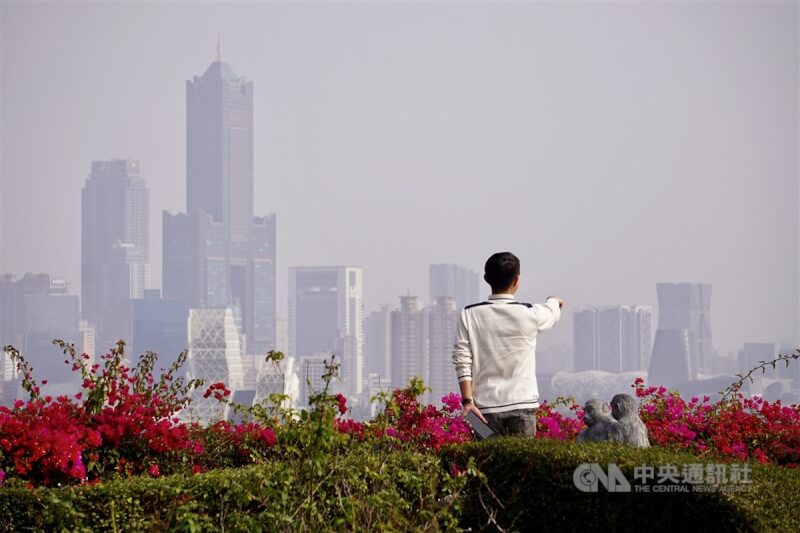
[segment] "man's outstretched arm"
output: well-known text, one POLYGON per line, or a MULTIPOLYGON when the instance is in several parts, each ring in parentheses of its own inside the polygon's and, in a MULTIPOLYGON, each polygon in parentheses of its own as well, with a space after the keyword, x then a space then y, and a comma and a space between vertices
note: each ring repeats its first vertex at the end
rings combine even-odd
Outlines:
POLYGON ((540 331, 544 331, 550 329, 560 320, 561 314, 561 309, 564 304, 564 300, 557 296, 549 296, 544 304, 534 304, 531 309, 532 313, 540 331))

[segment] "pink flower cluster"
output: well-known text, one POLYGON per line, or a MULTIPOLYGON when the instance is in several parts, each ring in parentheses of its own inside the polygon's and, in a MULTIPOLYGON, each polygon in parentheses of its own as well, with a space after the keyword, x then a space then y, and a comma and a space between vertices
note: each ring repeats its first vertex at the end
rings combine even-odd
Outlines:
POLYGON ((573 416, 562 413, 556 409, 556 405, 545 402, 541 404, 537 414, 537 428, 536 437, 560 440, 574 440, 579 432, 587 426, 583 421, 583 408, 575 403, 559 402, 565 404, 573 416))
POLYGON ((437 410, 436 406, 419 404, 417 397, 411 389, 398 389, 393 392, 393 402, 397 409, 387 409, 385 436, 415 446, 438 451, 445 445, 462 443, 471 440, 471 431, 466 422, 457 414, 460 410, 460 396, 452 394, 442 398, 443 408, 437 410))
POLYGON ((712 404, 708 396, 701 398, 693 397, 687 402, 676 393, 668 391, 663 387, 646 387, 640 377, 633 384, 637 398, 641 399, 640 415, 647 427, 651 443, 664 447, 687 450, 700 454, 707 454, 739 460, 752 459, 762 463, 773 463, 796 468, 800 463, 800 405, 783 406, 779 400, 773 403, 759 397, 745 398, 740 395, 729 402, 712 404))
MULTIPOLYGON (((712 403, 710 397, 684 399, 676 392, 668 391, 665 387, 645 386, 642 378, 637 378, 632 385, 640 402, 640 415, 647 428, 651 444, 671 449, 690 451, 698 455, 707 455, 723 459, 740 460, 753 460, 763 463, 772 463, 792 467, 800 466, 800 405, 783 406, 780 401, 772 403, 758 397, 745 398, 740 395, 732 400, 721 403, 712 403)), ((574 415, 562 414, 545 401, 539 409, 537 425, 537 437, 572 441, 584 427, 582 407, 568 402, 562 402, 574 415)))

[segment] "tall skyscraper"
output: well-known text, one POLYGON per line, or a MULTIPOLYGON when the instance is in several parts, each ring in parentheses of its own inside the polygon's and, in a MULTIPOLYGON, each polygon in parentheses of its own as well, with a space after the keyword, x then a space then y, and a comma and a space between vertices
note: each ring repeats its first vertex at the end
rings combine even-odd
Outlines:
POLYGON ((455 299, 451 297, 438 297, 428 311, 430 323, 429 334, 430 341, 429 354, 429 372, 430 402, 436 405, 440 404, 442 397, 451 392, 455 392, 459 390, 458 382, 452 360, 453 345, 458 323, 460 311, 456 309, 455 299))
POLYGON ((363 387, 364 371, 363 296, 362 271, 360 267, 339 266, 335 267, 293 267, 289 269, 289 303, 288 307, 289 355, 298 358, 316 356, 321 353, 336 354, 341 364, 340 372, 346 391, 352 394, 360 394, 363 387))
POLYGON ((659 310, 658 328, 656 332, 649 372, 649 381, 653 384, 669 386, 696 379, 699 372, 710 372, 710 366, 713 354, 710 315, 711 285, 700 283, 658 283, 657 287, 659 310))
POLYGON ((365 371, 367 375, 374 374, 381 379, 391 379, 391 322, 392 308, 384 305, 380 310, 371 313, 366 317, 365 336, 365 371))
POLYGON ((143 292, 149 283, 149 193, 141 176, 138 162, 129 160, 92 161, 92 172, 82 191, 82 274, 81 293, 82 315, 97 331, 99 350, 106 351, 119 339, 130 340, 130 300, 143 297, 143 292))
POLYGON ((575 371, 592 370, 599 370, 616 373, 647 369, 652 340, 652 308, 637 306, 607 306, 575 310, 574 316, 574 337, 575 371))
POLYGON ((456 308, 459 310, 470 304, 478 302, 480 298, 479 289, 480 278, 478 274, 466 268, 453 264, 430 264, 429 294, 430 304, 434 303, 438 297, 454 297, 456 308))
MULTIPOLYGON (((193 216, 199 209, 211 215, 214 222, 223 223, 227 229, 229 242, 242 244, 244 249, 249 241, 253 216, 253 84, 235 74, 229 65, 218 58, 207 69, 203 75, 186 82, 187 127, 187 212, 193 216)), ((246 255, 242 252, 231 250, 236 255, 246 255)))
POLYGON ((412 377, 418 377, 428 383, 429 379, 430 322, 427 310, 418 308, 417 297, 408 295, 400 297, 401 303, 400 309, 392 312, 391 338, 392 342, 392 361, 391 378, 393 387, 398 388, 405 387, 412 377))
POLYGON ((260 355, 276 346, 275 264, 276 260, 276 223, 274 215, 254 218, 253 109, 253 84, 235 74, 228 64, 217 58, 202 75, 187 82, 187 214, 164 213, 163 266, 164 298, 188 300, 193 308, 233 308, 241 318, 245 352, 260 355))

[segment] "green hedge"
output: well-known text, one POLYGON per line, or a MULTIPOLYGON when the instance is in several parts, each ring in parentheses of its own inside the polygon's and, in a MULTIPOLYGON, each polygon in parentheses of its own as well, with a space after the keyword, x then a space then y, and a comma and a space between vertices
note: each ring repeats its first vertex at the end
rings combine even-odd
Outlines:
POLYGON ((142 477, 111 481, 93 486, 51 489, 0 488, 0 530, 5 531, 294 531, 347 530, 453 530, 458 526, 454 505, 441 505, 449 486, 454 484, 442 467, 440 457, 430 454, 394 451, 357 445, 344 453, 321 458, 288 460, 264 465, 218 470, 189 477, 175 475, 157 479, 142 477))
POLYGON ((733 531, 769 531, 792 532, 800 531, 800 470, 773 466, 750 465, 752 486, 749 492, 706 492, 652 493, 636 492, 636 485, 641 484, 634 479, 634 466, 641 465, 658 466, 669 464, 679 465, 715 461, 698 459, 695 455, 653 448, 639 450, 619 447, 612 444, 579 444, 554 441, 508 438, 469 444, 449 453, 457 461, 474 456, 477 468, 486 475, 485 484, 476 478, 471 480, 462 503, 461 524, 474 530, 502 528, 507 531, 614 531, 618 532, 733 531), (609 492, 599 485, 598 492, 582 492, 574 485, 573 472, 582 463, 598 463, 605 469, 609 463, 617 464, 632 485, 630 493, 609 492))
POLYGON ((463 528, 514 531, 800 531, 800 470, 752 465, 750 492, 724 493, 610 493, 601 487, 596 493, 581 493, 573 483, 574 469, 582 463, 617 464, 634 486, 633 469, 638 465, 701 463, 695 456, 661 449, 634 450, 606 444, 582 445, 552 441, 507 438, 455 447, 436 455, 388 449, 367 444, 348 447, 347 452, 309 458, 291 458, 259 466, 220 470, 194 476, 142 477, 111 481, 95 486, 49 489, 0 488, 0 531, 194 531, 445 530, 463 528), (472 457, 481 474, 452 478, 448 473, 452 465, 465 466, 472 457))

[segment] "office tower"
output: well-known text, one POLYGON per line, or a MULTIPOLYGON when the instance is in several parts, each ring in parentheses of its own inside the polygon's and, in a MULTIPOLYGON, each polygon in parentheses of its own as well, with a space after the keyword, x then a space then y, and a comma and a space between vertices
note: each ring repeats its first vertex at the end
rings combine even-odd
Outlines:
POLYGON ((453 264, 430 264, 429 295, 431 305, 439 297, 452 297, 455 301, 456 309, 461 310, 466 306, 479 301, 481 297, 479 290, 480 278, 478 274, 463 267, 453 264))
POLYGON ((51 341, 58 339, 75 345, 76 350, 80 351, 79 320, 79 300, 77 295, 68 294, 66 288, 54 281, 56 286, 47 294, 29 294, 25 296, 25 308, 24 312, 25 326, 23 354, 30 365, 35 369, 34 377, 37 381, 48 380, 48 393, 54 395, 77 393, 81 378, 79 373, 72 371, 71 365, 64 363, 64 353, 51 341))
POLYGON ((365 370, 367 375, 374 374, 384 379, 391 379, 391 318, 392 308, 388 306, 382 306, 380 310, 370 313, 365 322, 365 370))
MULTIPOLYGON (((774 360, 777 356, 779 351, 776 343, 745 343, 739 352, 738 365, 740 372, 746 372, 755 367, 763 362, 768 362, 774 360)), ((767 371, 769 378, 777 378, 782 368, 776 368, 777 372, 773 371, 770 367, 767 371)))
MULTIPOLYGON (((323 353, 319 353, 314 355, 300 357, 299 380, 299 385, 300 395, 298 401, 298 405, 305 407, 310 407, 309 398, 325 390, 326 385, 324 377, 327 371, 326 364, 330 364, 331 358, 329 354, 323 353)), ((331 379, 328 389, 328 393, 334 393, 338 388, 340 383, 338 378, 331 379)))
POLYGON ((87 320, 81 320, 79 324, 80 350, 82 354, 89 355, 93 360, 96 354, 96 333, 94 327, 90 325, 87 320))
POLYGON ((435 405, 440 405, 442 397, 449 393, 458 391, 459 387, 452 359, 454 340, 457 329, 460 311, 456 309, 455 297, 438 297, 428 311, 430 323, 429 338, 429 378, 428 385, 431 389, 430 396, 430 402, 435 405))
MULTIPOLYGON (((144 298, 134 300, 132 306, 132 336, 130 353, 135 358, 148 351, 157 353, 158 357, 155 369, 157 374, 161 368, 167 369, 178 357, 181 352, 188 349, 188 337, 187 326, 189 314, 189 307, 187 301, 175 299, 162 299, 159 289, 150 289, 145 291, 144 298)), ((178 374, 183 374, 187 368, 181 368, 178 374)))
POLYGON ((243 311, 245 318, 245 323, 250 325, 247 334, 248 351, 262 355, 277 347, 276 312, 276 295, 275 291, 276 281, 276 216, 272 214, 265 217, 256 217, 253 222, 251 248, 247 273, 247 283, 243 311))
POLYGON ((138 162, 129 160, 92 161, 91 174, 82 191, 82 280, 81 289, 82 317, 97 328, 100 351, 108 350, 118 339, 130 340, 130 300, 142 297, 144 288, 149 284, 149 193, 141 176, 138 162))
POLYGON ((383 377, 377 374, 368 374, 367 380, 367 384, 369 392, 369 396, 370 400, 375 399, 375 401, 371 401, 369 410, 370 418, 374 418, 378 414, 384 409, 385 405, 382 401, 379 401, 379 395, 391 394, 392 390, 392 385, 391 380, 383 377))
POLYGON ((289 269, 289 303, 288 307, 289 355, 300 358, 322 353, 331 354, 335 353, 341 366, 340 372, 344 385, 344 390, 351 394, 360 394, 363 388, 363 352, 364 346, 363 323, 363 299, 362 268, 339 266, 335 267, 293 267, 289 269))
POLYGON ((187 82, 187 214, 163 213, 164 231, 163 273, 165 298, 187 300, 193 308, 229 308, 237 310, 242 322, 243 348, 247 353, 262 354, 276 347, 275 312, 276 224, 274 215, 254 218, 253 199, 253 84, 235 74, 228 64, 217 58, 202 75, 187 82))
POLYGON ((574 360, 574 368, 576 372, 595 370, 597 365, 596 358, 596 309, 592 308, 587 308, 583 309, 576 309, 573 313, 573 338, 574 360))
POLYGON ((697 379, 698 373, 710 371, 710 365, 713 352, 710 317, 711 284, 697 283, 658 283, 657 287, 659 307, 659 318, 649 370, 649 381, 654 384, 669 386, 697 379))
POLYGON ((278 318, 276 321, 276 337, 275 350, 287 354, 289 350, 288 321, 286 318, 278 318))
POLYGON ((391 357, 392 361, 391 378, 393 387, 398 388, 405 387, 413 377, 419 377, 427 383, 429 379, 429 353, 430 345, 429 340, 430 324, 427 310, 418 308, 417 297, 408 295, 400 297, 401 303, 400 309, 392 312, 392 321, 391 334, 392 348, 391 357))
MULTIPOLYGON (((29 296, 49 296, 52 291, 61 289, 61 283, 55 279, 53 284, 48 274, 32 274, 28 273, 18 280, 12 275, 0 275, 0 346, 11 345, 18 350, 27 358, 26 349, 26 324, 29 319, 38 327, 38 321, 32 320, 38 312, 28 312, 26 303, 29 296)), ((0 364, 2 393, 0 404, 11 407, 23 392, 20 386, 20 379, 15 362, 3 351, 0 355, 0 364)), ((60 355, 57 349, 50 343, 48 352, 42 355, 60 355)), ((40 376, 39 368, 36 368, 36 379, 46 376, 40 376)), ((37 365, 47 363, 37 359, 37 365)), ((63 366, 63 358, 58 358, 58 362, 63 366)), ((42 373, 50 370, 42 366, 42 373)))
POLYGON ((0 383, 0 406, 8 407, 12 407, 16 400, 19 398, 22 391, 20 384, 20 374, 15 363, 7 352, 3 351, 0 354, 0 383))
POLYGON ((190 216, 201 210, 210 215, 214 221, 224 224, 228 231, 228 242, 246 245, 249 241, 253 215, 253 84, 235 74, 229 65, 218 58, 207 69, 203 75, 186 82, 187 158, 187 211, 190 216))
POLYGON ((210 385, 219 382, 224 383, 232 392, 242 388, 243 382, 243 374, 241 354, 240 335, 231 309, 189 309, 188 330, 189 351, 187 360, 190 379, 199 378, 204 380, 204 385, 194 392, 187 413, 192 420, 208 423, 222 419, 225 413, 224 406, 212 396, 204 399, 203 394, 210 385))
POLYGON ((606 306, 576 310, 574 314, 574 333, 575 371, 600 370, 615 373, 642 370, 647 367, 652 340, 652 311, 649 307, 631 306, 606 306))
POLYGON ((44 274, 35 274, 27 273, 21 279, 17 279, 12 275, 6 275, 0 276, 0 346, 11 345, 20 351, 23 347, 25 328, 25 299, 27 295, 36 294, 49 294, 51 287, 50 275, 44 274))

